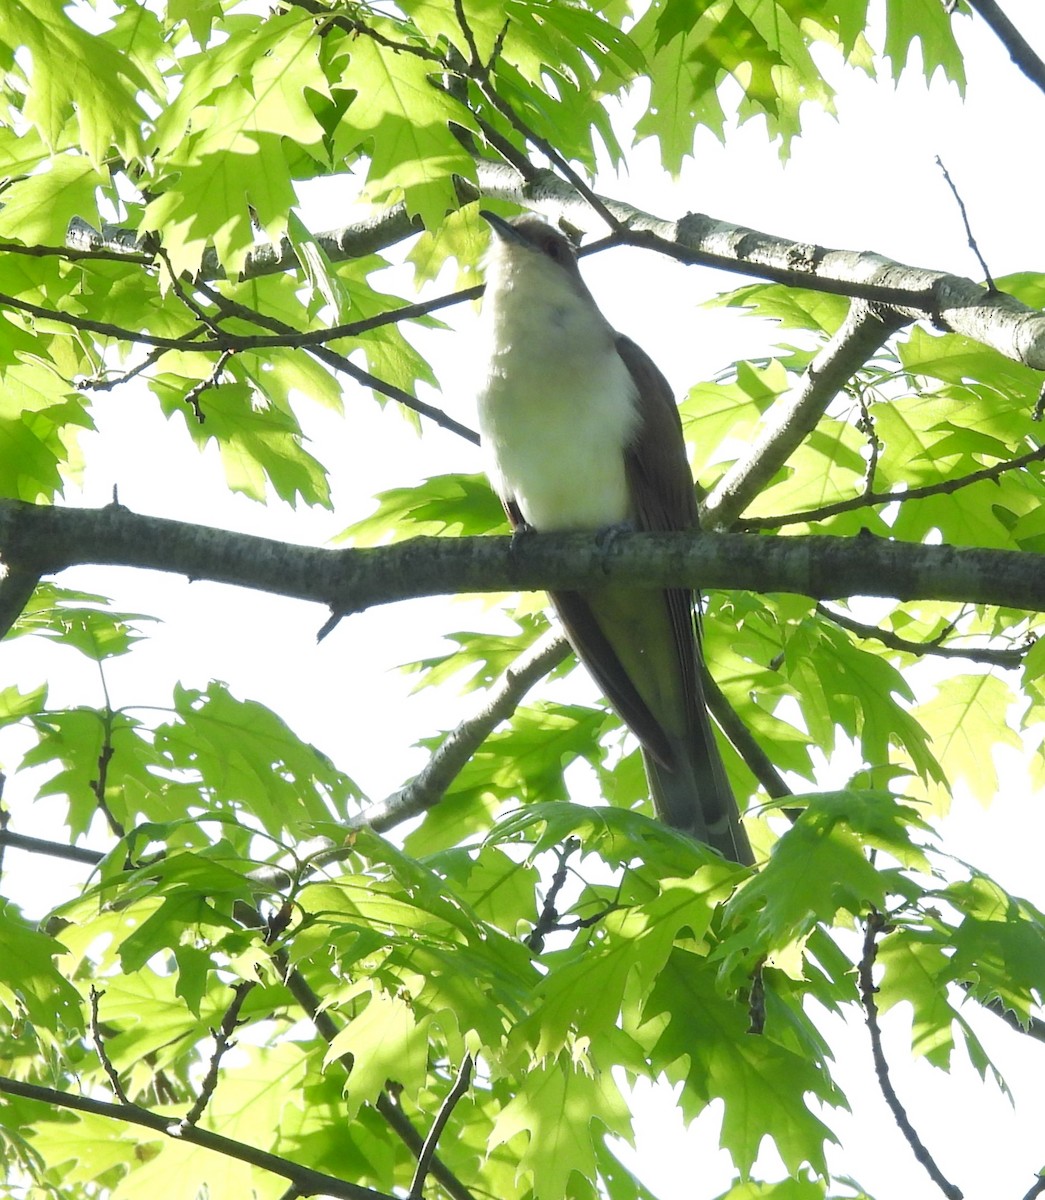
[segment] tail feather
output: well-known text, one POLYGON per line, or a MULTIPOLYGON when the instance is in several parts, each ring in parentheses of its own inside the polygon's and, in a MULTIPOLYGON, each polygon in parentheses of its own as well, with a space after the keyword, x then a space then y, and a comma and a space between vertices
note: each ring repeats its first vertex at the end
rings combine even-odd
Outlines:
MULTIPOLYGON (((711 750, 699 743, 676 747, 673 765, 665 765, 644 749, 643 757, 655 810, 660 820, 711 846, 728 859, 750 866, 755 860, 717 749, 712 740, 711 750)), ((708 740, 714 739, 709 725, 707 731, 708 740)))

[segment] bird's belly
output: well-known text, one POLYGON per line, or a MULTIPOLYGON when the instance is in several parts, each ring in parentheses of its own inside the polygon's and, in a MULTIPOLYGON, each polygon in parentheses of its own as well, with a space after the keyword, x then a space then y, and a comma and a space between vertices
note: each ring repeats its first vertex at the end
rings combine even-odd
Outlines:
POLYGON ((491 476, 502 497, 514 499, 526 521, 537 530, 559 531, 602 528, 629 519, 630 507, 624 452, 637 420, 633 381, 621 359, 614 353, 597 356, 600 360, 549 371, 546 364, 506 364, 503 373, 492 374, 480 404, 481 428, 491 476))

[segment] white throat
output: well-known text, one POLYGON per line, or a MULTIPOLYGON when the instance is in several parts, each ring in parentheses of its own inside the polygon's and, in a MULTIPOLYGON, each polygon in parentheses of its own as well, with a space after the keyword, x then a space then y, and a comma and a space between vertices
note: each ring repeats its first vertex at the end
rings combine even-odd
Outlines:
POLYGON ((591 299, 562 266, 529 247, 496 244, 488 265, 484 314, 489 357, 488 375, 478 395, 479 421, 490 477, 503 499, 514 499, 526 520, 537 530, 597 529, 626 520, 631 515, 623 454, 638 421, 637 394, 633 378, 616 350, 614 332, 591 299))

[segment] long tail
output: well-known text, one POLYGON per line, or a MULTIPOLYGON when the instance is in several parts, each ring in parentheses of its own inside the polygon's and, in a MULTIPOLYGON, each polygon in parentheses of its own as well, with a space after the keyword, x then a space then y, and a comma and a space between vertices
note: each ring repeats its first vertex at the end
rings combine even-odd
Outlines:
POLYGON ((657 816, 666 824, 683 831, 718 850, 724 857, 746 865, 754 864, 753 854, 737 808, 714 737, 709 718, 705 714, 702 726, 688 744, 674 744, 671 767, 659 761, 644 747, 643 758, 657 816))
POLYGON ((730 859, 750 865, 754 860, 716 742, 703 694, 699 641, 689 592, 673 589, 661 592, 615 586, 582 593, 557 591, 552 597, 572 645, 623 719, 638 737, 642 747, 655 810, 662 821, 706 843, 730 859))

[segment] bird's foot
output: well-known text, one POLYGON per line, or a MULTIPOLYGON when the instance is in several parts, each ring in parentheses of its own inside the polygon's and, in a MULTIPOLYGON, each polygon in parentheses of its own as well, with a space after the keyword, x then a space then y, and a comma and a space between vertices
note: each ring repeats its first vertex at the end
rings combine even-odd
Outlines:
POLYGON ((510 551, 516 551, 531 536, 536 532, 533 526, 524 520, 520 519, 514 524, 511 535, 510 551))
POLYGON ((600 549, 607 550, 611 548, 621 535, 636 532, 636 527, 630 519, 599 528, 595 534, 596 543, 600 549))

